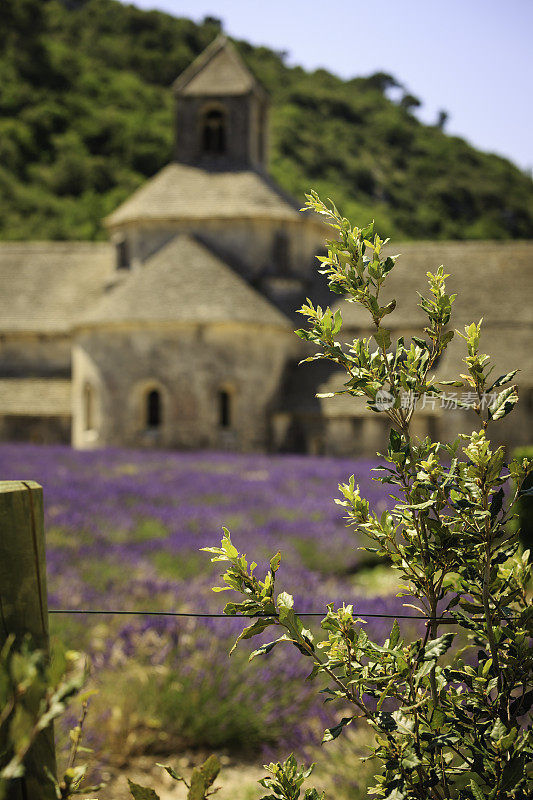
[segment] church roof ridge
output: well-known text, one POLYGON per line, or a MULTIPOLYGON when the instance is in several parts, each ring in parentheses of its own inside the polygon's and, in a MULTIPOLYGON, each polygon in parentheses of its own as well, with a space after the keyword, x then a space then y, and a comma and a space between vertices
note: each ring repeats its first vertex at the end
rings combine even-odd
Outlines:
POLYGON ((253 168, 216 170, 173 162, 164 167, 135 192, 105 219, 105 224, 110 227, 142 220, 158 221, 268 218, 278 220, 292 220, 301 219, 296 202, 275 184, 269 176, 253 168))

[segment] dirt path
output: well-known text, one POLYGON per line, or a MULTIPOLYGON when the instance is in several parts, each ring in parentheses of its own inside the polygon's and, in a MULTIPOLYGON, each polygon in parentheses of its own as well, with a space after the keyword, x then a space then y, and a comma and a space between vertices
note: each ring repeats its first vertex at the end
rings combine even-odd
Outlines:
MULTIPOLYGON (((125 769, 118 771, 114 770, 104 777, 110 782, 95 795, 100 800, 132 800, 127 783, 127 778, 141 785, 154 789, 161 800, 185 800, 187 791, 183 784, 175 781, 161 768, 156 766, 157 761, 170 765, 178 772, 188 777, 194 764, 199 762, 188 757, 169 759, 153 757, 144 757, 138 759, 125 769)), ((221 756, 222 768, 221 774, 215 785, 221 787, 216 794, 217 800, 256 800, 261 797, 262 788, 257 784, 258 779, 267 774, 261 765, 232 762, 228 757, 221 756)))

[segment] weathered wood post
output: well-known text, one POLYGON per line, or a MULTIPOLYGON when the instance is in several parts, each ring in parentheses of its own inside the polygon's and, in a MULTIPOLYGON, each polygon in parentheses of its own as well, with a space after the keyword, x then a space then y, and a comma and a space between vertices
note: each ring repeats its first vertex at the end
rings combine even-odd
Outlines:
MULTIPOLYGON (((42 488, 34 481, 0 481, 0 648, 9 634, 14 634, 19 641, 25 634, 30 634, 36 646, 48 652, 48 618, 42 488)), ((38 736, 25 761, 25 775, 11 784, 7 796, 8 800, 54 800, 55 792, 50 782, 43 779, 45 766, 55 775, 56 769, 53 730, 51 725, 38 736)))

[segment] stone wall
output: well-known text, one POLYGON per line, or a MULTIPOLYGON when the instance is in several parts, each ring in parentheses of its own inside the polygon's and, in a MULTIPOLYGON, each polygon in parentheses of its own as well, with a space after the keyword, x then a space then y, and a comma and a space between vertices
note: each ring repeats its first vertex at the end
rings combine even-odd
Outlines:
POLYGON ((193 235, 205 243, 247 279, 252 280, 277 272, 278 266, 275 262, 275 239, 277 234, 284 234, 288 240, 288 259, 290 275, 307 281, 311 278, 315 269, 314 257, 323 245, 323 237, 316 225, 306 224, 304 219, 293 221, 265 218, 235 220, 215 219, 192 221, 180 221, 173 224, 147 223, 131 226, 121 226, 112 234, 118 239, 127 238, 133 268, 138 268, 178 233, 193 235))
POLYGON ((246 451, 271 449, 271 410, 277 401, 281 375, 292 337, 285 330, 264 326, 243 326, 229 323, 224 325, 147 326, 142 328, 79 329, 73 353, 74 446, 84 448, 111 445, 227 449, 246 451), (161 425, 150 427, 147 417, 148 394, 153 391, 158 392, 161 404, 161 425), (87 425, 84 405, 88 384, 94 389, 93 424, 87 425), (221 424, 221 392, 225 392, 230 406, 230 425, 221 424))

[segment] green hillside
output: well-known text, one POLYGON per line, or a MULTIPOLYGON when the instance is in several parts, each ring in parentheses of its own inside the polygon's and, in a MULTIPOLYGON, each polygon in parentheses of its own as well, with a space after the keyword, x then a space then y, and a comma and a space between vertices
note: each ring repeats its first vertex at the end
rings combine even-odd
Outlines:
MULTIPOLYGON (((201 25, 158 12, 146 12, 108 0, 3 0, 0 33, 0 237, 4 239, 89 239, 106 237, 100 219, 171 158, 173 132, 171 82, 218 33, 217 20, 207 20, 201 25)), ((301 199, 310 186, 335 199, 346 214, 363 221, 374 216, 379 226, 397 236, 413 238, 533 238, 533 181, 511 163, 497 156, 480 153, 460 138, 447 136, 440 127, 421 124, 412 113, 417 101, 407 94, 395 104, 385 96, 394 79, 381 75, 344 81, 322 69, 312 73, 286 66, 282 54, 239 42, 242 55, 272 96, 270 170, 282 187, 301 199)))

